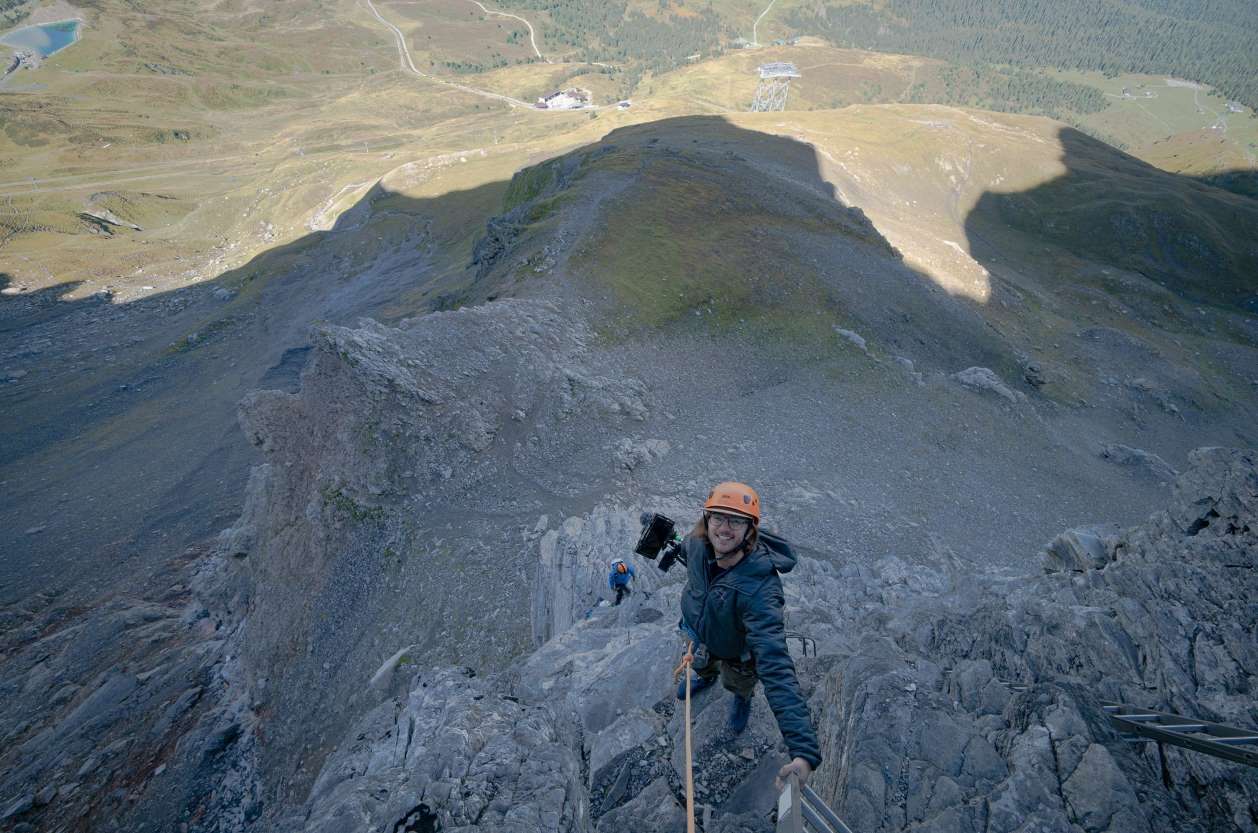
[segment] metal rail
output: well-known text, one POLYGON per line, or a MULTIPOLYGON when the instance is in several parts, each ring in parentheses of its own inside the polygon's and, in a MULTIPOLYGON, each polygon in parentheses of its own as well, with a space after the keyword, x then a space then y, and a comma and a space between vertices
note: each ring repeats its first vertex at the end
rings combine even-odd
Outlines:
POLYGON ((853 833, 850 829, 809 786, 800 786, 798 776, 792 772, 780 795, 776 815, 776 833, 853 833))
POLYGON ((817 648, 815 639, 799 631, 786 631, 785 636, 786 640, 797 639, 800 641, 802 654, 805 657, 809 656, 809 651, 811 647, 811 656, 817 656, 817 648))
POLYGON ((1168 743, 1242 764, 1258 767, 1258 730, 1238 728, 1135 707, 1130 705, 1103 701, 1102 705, 1109 716, 1112 725, 1130 740, 1149 740, 1168 743))

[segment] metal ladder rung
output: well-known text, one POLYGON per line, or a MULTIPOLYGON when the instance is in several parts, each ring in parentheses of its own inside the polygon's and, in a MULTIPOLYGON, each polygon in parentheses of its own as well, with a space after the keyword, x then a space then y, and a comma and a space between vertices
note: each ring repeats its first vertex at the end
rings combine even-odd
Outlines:
POLYGON ((1258 767, 1258 734, 1253 727, 1237 727, 1206 721, 1196 721, 1181 715, 1155 712, 1126 704, 1111 702, 1101 702, 1112 725, 1118 732, 1120 740, 1131 743, 1155 741, 1159 744, 1165 743, 1253 767, 1258 767))

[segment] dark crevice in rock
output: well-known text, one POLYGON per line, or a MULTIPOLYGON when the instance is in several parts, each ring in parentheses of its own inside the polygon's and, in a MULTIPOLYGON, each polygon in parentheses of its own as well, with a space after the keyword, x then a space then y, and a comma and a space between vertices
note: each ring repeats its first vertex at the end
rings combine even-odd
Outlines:
POLYGON ((1073 824, 1077 824, 1078 820, 1065 791, 1065 779, 1062 774, 1060 758, 1058 754, 1057 743, 1049 736, 1048 745, 1053 759, 1053 769, 1057 784, 1056 792, 1068 817, 1073 824))
POLYGON ((393 833, 440 833, 441 829, 439 817, 431 811, 428 805, 421 803, 415 807, 401 819, 396 822, 393 828, 393 833))
POLYGON ((1170 790, 1173 786, 1173 780, 1167 762, 1162 742, 1156 742, 1156 748, 1158 760, 1163 786, 1170 790))
POLYGON ((1215 509, 1211 509, 1203 516, 1193 521, 1186 531, 1189 536, 1195 536, 1211 525, 1211 521, 1220 517, 1218 513, 1215 509))
POLYGON ((409 757, 409 750, 411 746, 414 734, 415 722, 413 714, 407 714, 406 720, 405 745, 400 760, 401 764, 405 764, 409 757))

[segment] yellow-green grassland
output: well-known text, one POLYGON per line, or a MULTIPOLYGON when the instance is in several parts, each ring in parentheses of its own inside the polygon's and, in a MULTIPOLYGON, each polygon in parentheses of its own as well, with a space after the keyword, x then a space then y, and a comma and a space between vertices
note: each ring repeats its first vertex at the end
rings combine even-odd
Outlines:
MULTIPOLYGON (((64 283, 73 298, 107 288, 120 298, 134 297, 220 276, 265 250, 331 227, 382 179, 409 195, 475 193, 457 227, 462 240, 446 253, 462 258, 470 251, 472 232, 495 206, 477 187, 501 188, 520 167, 599 139, 617 127, 675 116, 744 113, 755 95, 757 65, 790 60, 800 69, 784 112, 764 122, 769 132, 820 137, 859 122, 883 155, 877 165, 934 166, 932 144, 901 141, 899 105, 940 103, 982 106, 995 93, 958 88, 965 77, 944 60, 831 47, 823 38, 799 35, 786 21, 800 4, 784 3, 769 10, 750 2, 716 3, 724 46, 667 69, 648 61, 588 62, 579 44, 560 39, 557 13, 523 3, 497 14, 466 0, 367 3, 344 0, 306 0, 284 6, 238 0, 206 4, 175 0, 149 12, 112 0, 75 5, 28 5, 36 20, 71 13, 84 23, 80 40, 32 69, 18 69, 0 85, 0 257, 7 280, 30 290, 64 283), (532 106, 539 96, 570 86, 588 89, 598 108, 574 112, 541 111, 532 106), (732 37, 751 38, 753 24, 763 48, 731 49, 732 37), (400 32, 408 54, 404 59, 394 34, 376 13, 400 32), (633 102, 627 110, 613 106, 623 95, 633 102)), ((1098 112, 1056 115, 1164 170, 1201 177, 1253 167, 1258 120, 1205 88, 1156 77, 1042 70, 1044 77, 1101 91, 1107 106, 1098 112)), ((640 21, 697 19, 697 9, 654 3, 629 3, 627 14, 640 21)), ((1000 132, 987 134, 975 164, 1000 165, 1000 132)), ((1044 166, 1062 155, 1046 143, 1044 166)))

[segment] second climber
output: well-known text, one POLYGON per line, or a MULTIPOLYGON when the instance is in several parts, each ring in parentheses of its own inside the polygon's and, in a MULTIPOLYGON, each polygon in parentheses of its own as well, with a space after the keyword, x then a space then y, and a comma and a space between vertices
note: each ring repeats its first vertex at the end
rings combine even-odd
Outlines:
POLYGON ((625 596, 629 595, 632 591, 631 585, 636 576, 636 572, 632 565, 622 559, 618 558, 611 562, 611 567, 608 579, 609 588, 616 593, 614 605, 619 605, 625 596))

